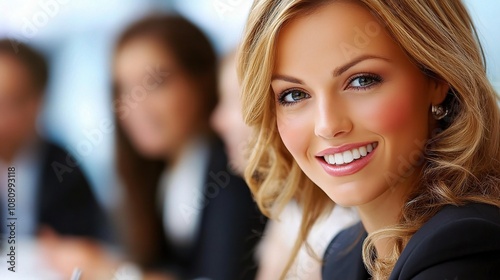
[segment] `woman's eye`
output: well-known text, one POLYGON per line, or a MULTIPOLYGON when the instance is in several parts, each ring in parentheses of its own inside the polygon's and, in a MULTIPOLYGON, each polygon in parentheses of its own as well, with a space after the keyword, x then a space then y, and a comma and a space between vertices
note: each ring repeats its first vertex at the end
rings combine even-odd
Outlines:
POLYGON ((351 88, 359 89, 363 89, 368 88, 379 83, 382 79, 379 76, 375 75, 368 75, 364 74, 366 75, 361 75, 356 77, 352 79, 351 80, 348 87, 351 88))
POLYGON ((308 94, 302 91, 298 90, 290 90, 283 93, 282 93, 278 100, 280 104, 284 105, 288 105, 299 102, 300 101, 304 99, 309 98, 308 94))

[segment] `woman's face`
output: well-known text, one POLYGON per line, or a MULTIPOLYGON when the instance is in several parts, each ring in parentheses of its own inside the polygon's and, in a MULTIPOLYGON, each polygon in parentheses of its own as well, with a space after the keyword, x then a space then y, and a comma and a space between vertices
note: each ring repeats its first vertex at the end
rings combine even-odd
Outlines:
POLYGON ((272 86, 276 102, 277 126, 284 144, 306 175, 339 205, 357 206, 376 201, 384 201, 399 189, 399 194, 418 173, 423 146, 429 133, 430 117, 430 105, 442 103, 447 90, 447 84, 425 77, 365 8, 355 4, 338 2, 323 6, 311 14, 293 20, 283 27, 277 42, 277 59, 273 73, 272 86))
POLYGON ((12 156, 14 152, 18 149, 20 145, 24 145, 26 141, 33 138, 36 133, 36 121, 40 108, 43 93, 37 91, 33 85, 32 78, 26 67, 11 54, 0 54, 0 156, 8 155, 12 156))
POLYGON ((116 57, 114 78, 118 88, 118 94, 115 106, 117 110, 118 118, 126 134, 136 149, 145 156, 156 158, 165 158, 173 155, 181 148, 183 144, 199 130, 202 118, 202 104, 200 91, 195 82, 179 66, 169 50, 150 39, 132 39, 119 49, 116 57))

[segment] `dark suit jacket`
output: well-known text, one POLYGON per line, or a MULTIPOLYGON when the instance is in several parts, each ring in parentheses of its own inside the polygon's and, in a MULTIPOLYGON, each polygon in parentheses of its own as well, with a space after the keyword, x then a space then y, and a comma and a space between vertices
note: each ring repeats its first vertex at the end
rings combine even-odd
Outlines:
POLYGON ((227 165, 227 160, 222 142, 214 140, 211 147, 211 153, 205 182, 204 186, 206 190, 206 203, 202 211, 201 225, 195 244, 188 248, 183 248, 171 242, 166 242, 166 263, 171 265, 167 269, 174 269, 182 279, 191 279, 199 277, 204 279, 221 280, 254 279, 257 266, 254 260, 255 247, 262 234, 266 221, 258 209, 246 184, 243 179, 231 173, 227 165))
POLYGON ((37 188, 37 222, 39 226, 45 225, 50 227, 60 234, 78 236, 88 237, 105 241, 110 241, 111 237, 110 229, 107 223, 106 215, 94 196, 86 178, 78 166, 67 162, 68 152, 53 143, 44 142, 42 145, 42 158, 40 170, 39 184, 37 188))
MULTIPOLYGON (((413 236, 403 251, 394 268, 389 279, 391 280, 400 279, 431 280, 435 279, 446 280, 453 280, 472 279, 476 280, 489 279, 500 279, 500 208, 484 204, 469 204, 461 207, 446 206, 427 222, 413 236)), ((325 254, 325 264, 323 268, 323 279, 369 279, 369 275, 366 271, 361 259, 361 245, 367 234, 360 223, 343 231, 333 239, 325 254)))

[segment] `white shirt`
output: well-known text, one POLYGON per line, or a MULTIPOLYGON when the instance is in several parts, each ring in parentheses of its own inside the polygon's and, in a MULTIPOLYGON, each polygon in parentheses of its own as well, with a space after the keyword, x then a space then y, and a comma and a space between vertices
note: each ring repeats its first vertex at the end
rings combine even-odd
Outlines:
POLYGON ((163 214, 163 226, 168 238, 175 243, 182 245, 189 245, 193 243, 199 230, 205 198, 204 195, 205 187, 205 183, 210 153, 210 146, 204 138, 198 138, 191 142, 184 148, 176 165, 164 171, 160 179, 160 197, 163 198, 162 208, 163 214))
POLYGON ((41 150, 39 141, 33 141, 25 145, 11 163, 0 161, 0 195, 2 211, 2 215, 0 225, 5 229, 7 221, 8 199, 8 167, 15 167, 15 217, 17 217, 16 224, 16 236, 31 236, 35 234, 36 228, 37 206, 36 196, 39 190, 38 186, 41 164, 41 150))
MULTIPOLYGON (((259 258, 260 268, 258 280, 279 279, 297 238, 301 223, 302 215, 302 210, 293 199, 283 210, 280 215, 278 220, 269 221, 266 227, 264 236, 259 247, 259 258)), ((343 229, 350 226, 359 220, 357 213, 353 208, 346 208, 336 205, 331 213, 325 217, 319 219, 312 228, 307 238, 307 241, 318 258, 322 258, 333 237, 343 229)), ((304 244, 300 249, 294 263, 288 272, 286 278, 295 279, 320 280, 322 264, 310 255, 304 244)))

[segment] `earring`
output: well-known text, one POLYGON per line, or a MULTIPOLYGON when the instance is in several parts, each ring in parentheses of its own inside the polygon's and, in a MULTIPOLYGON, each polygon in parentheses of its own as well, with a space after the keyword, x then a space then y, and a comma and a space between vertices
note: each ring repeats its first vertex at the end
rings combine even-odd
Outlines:
POLYGON ((434 118, 434 119, 439 120, 440 120, 447 116, 449 112, 449 110, 445 108, 441 105, 432 105, 431 107, 431 111, 434 118))

